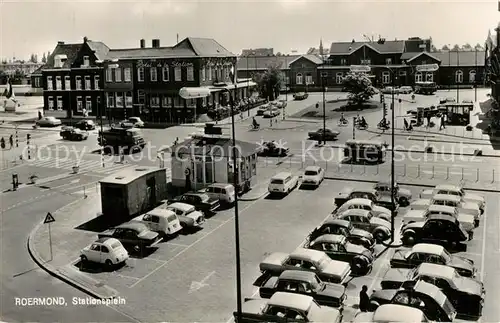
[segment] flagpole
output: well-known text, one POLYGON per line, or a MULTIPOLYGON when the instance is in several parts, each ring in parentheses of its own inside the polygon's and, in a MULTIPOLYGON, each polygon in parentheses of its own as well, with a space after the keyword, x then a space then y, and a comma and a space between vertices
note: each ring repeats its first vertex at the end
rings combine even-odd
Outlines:
POLYGON ((477 62, 477 46, 475 49, 475 71, 474 82, 475 98, 475 102, 477 102, 477 77, 478 73, 477 67, 478 69, 477 62))

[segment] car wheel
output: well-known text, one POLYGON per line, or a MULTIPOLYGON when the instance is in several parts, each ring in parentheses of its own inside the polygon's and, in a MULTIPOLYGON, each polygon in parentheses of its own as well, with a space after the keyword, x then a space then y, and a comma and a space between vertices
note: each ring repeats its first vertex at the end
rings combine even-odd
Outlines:
POLYGON ((354 258, 351 265, 354 270, 355 273, 361 275, 365 274, 367 272, 368 266, 368 265, 364 259, 360 257, 355 257, 357 258, 354 258))
POLYGON ((82 255, 81 254, 80 259, 82 263, 87 263, 88 262, 88 258, 84 255, 82 255))
POLYGON ((404 233, 402 239, 403 244, 406 245, 410 246, 414 245, 416 241, 416 237, 414 233, 410 232, 406 232, 408 233, 404 233))
POLYGON ((383 241, 385 241, 387 239, 387 235, 381 230, 376 230, 373 234, 376 240, 380 242, 383 241))
POLYGON ((106 267, 109 269, 111 269, 113 266, 113 264, 111 260, 107 259, 105 262, 106 267))
POLYGON ((399 203, 400 205, 405 207, 409 205, 409 202, 407 198, 405 197, 400 197, 399 199, 399 203))

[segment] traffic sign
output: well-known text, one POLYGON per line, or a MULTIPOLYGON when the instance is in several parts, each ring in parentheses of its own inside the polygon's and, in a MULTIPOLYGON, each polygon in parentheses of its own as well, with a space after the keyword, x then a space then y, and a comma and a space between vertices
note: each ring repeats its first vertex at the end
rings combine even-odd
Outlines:
POLYGON ((416 66, 416 70, 419 72, 431 72, 435 71, 439 69, 439 65, 437 64, 423 64, 425 65, 420 65, 416 66))
POLYGON ((43 223, 45 224, 53 222, 55 222, 55 220, 51 213, 49 212, 48 212, 43 223))

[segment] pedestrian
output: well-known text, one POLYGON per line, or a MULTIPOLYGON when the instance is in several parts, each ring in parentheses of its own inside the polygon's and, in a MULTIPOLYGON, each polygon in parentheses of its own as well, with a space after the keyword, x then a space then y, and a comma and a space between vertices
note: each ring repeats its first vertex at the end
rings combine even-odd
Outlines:
POLYGON ((359 307, 360 311, 365 312, 369 311, 368 310, 369 304, 369 297, 367 293, 368 287, 365 285, 363 285, 361 290, 359 294, 359 307))
POLYGON ((273 120, 271 117, 270 119, 270 124, 271 128, 273 124, 273 120))
POLYGON ((40 111, 38 111, 38 120, 42 119, 42 112, 40 111))
POLYGON ((427 127, 430 128, 431 126, 431 115, 429 114, 428 113, 426 117, 427 119, 427 127))
POLYGON ((0 147, 3 149, 5 149, 5 141, 3 137, 1 137, 0 142, 0 147))
POLYGON ((406 118, 404 118, 404 130, 407 131, 409 127, 408 122, 406 118))
POLYGON ((438 130, 445 129, 445 116, 446 115, 442 114, 440 124, 440 129, 438 130))
POLYGON ((11 150, 13 147, 13 135, 11 134, 9 138, 9 142, 11 150))

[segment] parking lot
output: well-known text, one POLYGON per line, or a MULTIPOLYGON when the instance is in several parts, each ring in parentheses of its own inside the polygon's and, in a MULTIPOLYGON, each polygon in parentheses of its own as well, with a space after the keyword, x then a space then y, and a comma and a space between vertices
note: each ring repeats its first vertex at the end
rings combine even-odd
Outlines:
MULTIPOLYGON (((121 309, 141 321, 224 322, 231 319, 231 314, 236 307, 234 227, 234 209, 229 209, 218 213, 207 220, 202 230, 192 234, 179 236, 171 240, 160 243, 152 253, 143 258, 131 258, 125 266, 113 272, 94 272, 90 274, 116 289, 127 302, 121 309)), ((326 218, 333 209, 333 196, 345 186, 364 187, 369 184, 326 180, 317 190, 296 190, 280 201, 266 198, 251 202, 240 202, 240 231, 242 292, 244 297, 255 297, 259 289, 251 284, 260 276, 258 265, 269 253, 278 251, 290 252, 300 245, 309 232, 326 218)), ((493 214, 497 214, 499 203, 494 194, 485 194, 487 208, 480 226, 475 231, 474 241, 469 242, 467 252, 460 253, 473 260, 478 268, 479 277, 484 280, 487 290, 486 302, 483 313, 483 321, 498 321, 500 317, 495 301, 500 295, 498 289, 490 288, 498 283, 500 268, 497 258, 499 251, 498 236, 499 220, 493 214)), ((388 267, 388 261, 394 252, 390 248, 378 257, 370 274, 351 280, 348 286, 348 305, 357 304, 360 287, 367 284, 370 292, 377 288, 388 267)), ((351 319, 356 310, 347 308, 344 321, 351 319)), ((422 188, 409 187, 415 198, 422 188)), ((403 209, 397 219, 396 228, 400 227, 403 209)), ((384 248, 376 247, 379 252, 384 248)))

